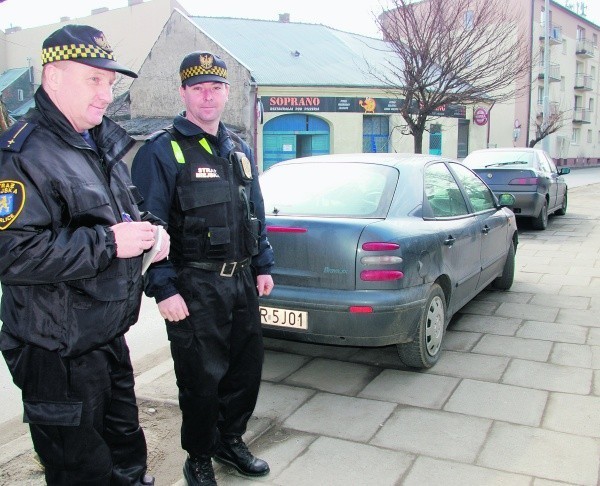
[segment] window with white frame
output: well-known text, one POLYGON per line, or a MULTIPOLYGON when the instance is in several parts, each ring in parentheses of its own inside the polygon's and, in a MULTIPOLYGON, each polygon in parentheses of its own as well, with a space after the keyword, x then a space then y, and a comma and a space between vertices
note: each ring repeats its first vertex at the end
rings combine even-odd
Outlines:
POLYGON ((563 76, 561 76, 560 87, 560 91, 563 92, 565 91, 565 77, 563 76))
POLYGON ((590 129, 591 130, 587 130, 587 141, 588 143, 592 143, 592 130, 590 129))
POLYGON ((23 101, 24 99, 24 91, 21 89, 17 89, 17 95, 18 101, 23 101))
POLYGON ((580 138, 580 128, 576 127, 578 128, 573 128, 572 133, 571 143, 577 145, 575 144, 579 144, 580 138))
POLYGON ((588 108, 591 114, 592 113, 594 112, 594 98, 590 98, 588 101, 588 108))

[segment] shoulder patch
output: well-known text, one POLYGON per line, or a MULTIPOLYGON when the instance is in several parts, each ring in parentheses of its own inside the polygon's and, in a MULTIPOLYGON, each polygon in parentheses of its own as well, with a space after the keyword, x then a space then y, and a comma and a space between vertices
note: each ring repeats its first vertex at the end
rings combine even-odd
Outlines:
POLYGON ((25 188, 23 183, 17 181, 7 180, 0 180, 0 230, 4 230, 12 224, 23 209, 25 201, 25 188))
POLYGON ((0 150, 3 150, 15 152, 20 152, 21 149, 25 141, 35 128, 37 125, 33 123, 25 121, 19 121, 13 125, 5 132, 0 137, 0 150))

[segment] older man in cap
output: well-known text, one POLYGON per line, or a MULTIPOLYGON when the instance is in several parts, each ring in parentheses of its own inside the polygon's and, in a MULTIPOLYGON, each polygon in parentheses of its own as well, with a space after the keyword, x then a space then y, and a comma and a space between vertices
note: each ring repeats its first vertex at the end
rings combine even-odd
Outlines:
POLYGON ((273 253, 266 236, 264 221, 264 205, 259 185, 257 170, 250 147, 220 121, 230 90, 226 63, 214 53, 198 51, 186 55, 180 66, 181 86, 179 90, 186 111, 174 118, 172 126, 154 135, 141 147, 133 161, 132 176, 144 197, 143 207, 167 222, 173 244, 169 260, 151 266, 146 286, 146 294, 156 299, 160 313, 165 318, 179 391, 179 402, 182 413, 181 444, 189 454, 184 467, 184 475, 189 485, 216 485, 211 458, 231 466, 246 476, 263 476, 269 472, 268 464, 250 453, 242 438, 255 406, 260 384, 264 351, 257 296, 269 294, 274 285, 269 271, 273 264, 273 253))
POLYGON ((170 240, 157 218, 139 211, 140 198, 132 186, 127 168, 121 159, 134 143, 121 127, 104 116, 110 102, 117 72, 135 78, 135 73, 118 64, 103 32, 85 25, 66 25, 44 40, 42 52, 42 85, 35 93, 36 107, 0 137, 0 276, 2 291, 0 346, 15 383, 22 391, 25 422, 29 424, 33 445, 43 465, 48 485, 152 485, 155 480, 147 474, 147 450, 144 434, 139 424, 131 362, 124 334, 137 319, 142 295, 142 253, 152 247, 159 231, 163 232, 163 246, 154 261, 167 257, 170 240))

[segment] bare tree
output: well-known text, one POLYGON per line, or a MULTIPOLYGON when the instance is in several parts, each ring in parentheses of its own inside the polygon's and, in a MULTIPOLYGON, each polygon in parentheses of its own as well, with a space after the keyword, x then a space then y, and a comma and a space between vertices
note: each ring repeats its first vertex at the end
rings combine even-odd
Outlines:
POLYGON ((563 111, 557 111, 549 114, 547 121, 544 121, 543 113, 538 113, 536 117, 532 122, 533 127, 535 127, 535 137, 529 141, 528 146, 533 147, 540 141, 551 134, 556 132, 563 127, 566 113, 563 111))
POLYGON ((400 109, 400 113, 406 125, 402 127, 403 133, 414 136, 414 153, 422 153, 423 134, 426 130, 427 121, 435 117, 449 105, 471 104, 478 102, 494 103, 514 98, 520 89, 529 89, 530 55, 524 31, 520 26, 518 12, 505 0, 425 0, 417 3, 410 0, 390 0, 394 7, 380 15, 376 21, 385 39, 396 55, 389 59, 387 75, 379 71, 373 74, 396 92, 402 92, 405 100, 400 109))

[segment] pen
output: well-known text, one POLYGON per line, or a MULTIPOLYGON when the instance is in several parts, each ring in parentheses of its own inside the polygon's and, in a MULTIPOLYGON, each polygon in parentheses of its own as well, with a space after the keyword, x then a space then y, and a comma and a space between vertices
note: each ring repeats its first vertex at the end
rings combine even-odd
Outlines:
POLYGON ((124 222, 133 222, 133 220, 129 214, 125 212, 122 213, 122 218, 124 222))

